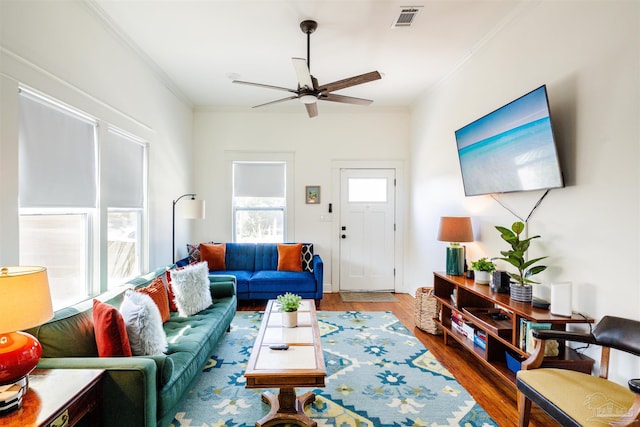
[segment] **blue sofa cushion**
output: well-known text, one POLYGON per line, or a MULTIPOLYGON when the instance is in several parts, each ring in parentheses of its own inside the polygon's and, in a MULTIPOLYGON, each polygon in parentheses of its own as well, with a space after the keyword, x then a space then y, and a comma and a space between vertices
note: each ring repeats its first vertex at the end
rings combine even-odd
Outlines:
POLYGON ((316 282, 313 274, 306 272, 300 272, 278 271, 264 270, 262 271, 256 271, 251 278, 251 294, 264 292, 271 293, 278 292, 283 293, 284 291, 293 292, 316 292, 316 282))
POLYGON ((226 243, 226 250, 225 261, 227 272, 239 270, 248 271, 252 272, 256 270, 256 265, 255 261, 256 257, 256 244, 248 243, 226 243))
POLYGON ((277 270, 278 262, 278 255, 277 244, 270 243, 259 244, 256 248, 255 265, 255 271, 268 270, 277 270))

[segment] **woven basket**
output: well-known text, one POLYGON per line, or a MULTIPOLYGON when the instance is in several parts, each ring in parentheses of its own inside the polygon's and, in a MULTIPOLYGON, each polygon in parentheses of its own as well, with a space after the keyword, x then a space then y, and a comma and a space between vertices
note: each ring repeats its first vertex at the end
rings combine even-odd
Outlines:
POLYGON ((438 325, 434 319, 439 316, 440 307, 440 303, 433 295, 433 289, 428 287, 421 287, 416 290, 415 299, 415 310, 414 315, 415 325, 422 330, 435 335, 442 334, 442 330, 438 325))

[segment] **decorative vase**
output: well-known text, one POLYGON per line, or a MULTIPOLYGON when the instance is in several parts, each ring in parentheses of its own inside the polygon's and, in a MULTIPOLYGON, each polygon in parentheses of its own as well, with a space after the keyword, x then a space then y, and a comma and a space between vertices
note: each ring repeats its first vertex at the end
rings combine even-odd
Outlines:
POLYGON ((492 272, 476 270, 474 272, 474 279, 475 283, 480 284, 486 285, 490 283, 491 273, 492 272))
POLYGON ((512 300, 523 302, 531 302, 533 298, 532 293, 533 289, 531 285, 524 285, 524 286, 512 283, 510 286, 510 296, 512 300))
POLYGON ((292 311, 288 312, 282 312, 283 326, 288 328, 297 327, 297 316, 298 312, 296 311, 292 311))

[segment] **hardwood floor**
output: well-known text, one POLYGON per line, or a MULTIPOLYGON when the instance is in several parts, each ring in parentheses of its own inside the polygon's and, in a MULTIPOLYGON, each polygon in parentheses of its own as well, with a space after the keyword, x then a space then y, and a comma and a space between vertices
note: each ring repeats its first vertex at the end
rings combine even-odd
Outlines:
MULTIPOLYGON (((518 417, 515 388, 490 372, 465 350, 455 343, 444 346, 442 336, 431 335, 415 327, 414 318, 414 310, 415 298, 408 294, 394 294, 399 302, 375 303, 346 303, 342 301, 338 293, 325 294, 319 305, 318 310, 333 311, 391 311, 455 377, 458 381, 490 415, 500 426, 517 426, 518 417)), ((558 424, 543 412, 533 405, 530 427, 557 426, 558 424)), ((242 302, 238 310, 264 310, 265 302, 242 302)))

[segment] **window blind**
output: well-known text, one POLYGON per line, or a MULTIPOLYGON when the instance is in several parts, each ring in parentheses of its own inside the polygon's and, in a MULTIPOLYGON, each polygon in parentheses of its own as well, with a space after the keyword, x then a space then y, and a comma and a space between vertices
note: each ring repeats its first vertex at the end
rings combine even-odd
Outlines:
POLYGON ((19 203, 21 208, 67 207, 78 208, 92 208, 96 206, 97 192, 96 157, 96 126, 95 122, 34 94, 21 90, 19 97, 19 203))
POLYGON ((113 129, 109 129, 104 153, 106 157, 105 167, 106 187, 106 198, 107 206, 111 208, 143 208, 144 202, 144 184, 145 146, 124 134, 113 129))
POLYGON ((272 197, 285 198, 285 163, 243 162, 236 162, 233 164, 234 170, 233 174, 234 180, 233 185, 235 197, 272 197))

